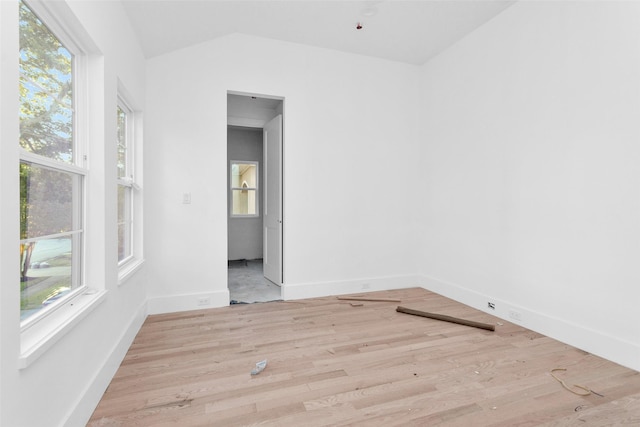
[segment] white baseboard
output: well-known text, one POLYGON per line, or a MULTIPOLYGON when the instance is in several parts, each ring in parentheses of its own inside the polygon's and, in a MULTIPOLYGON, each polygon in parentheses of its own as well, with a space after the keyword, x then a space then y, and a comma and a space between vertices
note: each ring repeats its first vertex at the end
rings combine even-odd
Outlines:
POLYGON ((113 349, 108 356, 102 366, 97 372, 74 406, 72 411, 66 418, 62 425, 68 427, 85 426, 88 422, 103 395, 113 378, 115 374, 147 316, 147 305, 146 300, 137 310, 126 329, 117 341, 113 349))
POLYGON ((410 275, 408 276, 398 276, 386 277, 366 278, 343 281, 319 282, 295 284, 282 284, 282 296, 284 300, 291 300, 338 295, 397 289, 416 287, 420 287, 421 279, 419 276, 410 275))
POLYGON ((582 326, 560 318, 523 307, 501 299, 479 293, 464 287, 423 275, 419 281, 423 288, 508 321, 512 323, 519 324, 526 328, 624 366, 635 370, 640 371, 640 346, 631 342, 597 331, 582 326), (509 310, 514 310, 521 314, 521 320, 519 321, 509 316, 509 310), (489 309, 487 305, 488 300, 495 303, 495 309, 489 309))
POLYGON ((226 290, 206 293, 174 295, 159 297, 150 297, 147 302, 148 304, 148 314, 160 314, 184 311, 199 310, 203 309, 228 306, 230 301, 230 297, 228 289, 224 289, 226 290))

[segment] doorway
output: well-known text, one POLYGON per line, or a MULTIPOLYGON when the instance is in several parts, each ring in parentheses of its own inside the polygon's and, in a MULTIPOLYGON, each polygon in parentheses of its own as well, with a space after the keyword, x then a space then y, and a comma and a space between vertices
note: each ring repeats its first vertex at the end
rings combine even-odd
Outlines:
POLYGON ((282 237, 282 182, 283 98, 228 92, 227 97, 227 153, 228 175, 228 285, 231 304, 281 300, 281 292, 283 264, 282 237))

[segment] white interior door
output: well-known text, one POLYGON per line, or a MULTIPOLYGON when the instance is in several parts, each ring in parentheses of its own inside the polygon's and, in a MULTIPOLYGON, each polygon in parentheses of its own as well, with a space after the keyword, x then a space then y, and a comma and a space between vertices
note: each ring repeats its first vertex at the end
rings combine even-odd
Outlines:
POLYGON ((263 217, 264 229, 264 237, 263 241, 264 249, 264 276, 273 283, 280 285, 282 281, 282 155, 282 115, 278 115, 265 125, 263 131, 264 155, 265 162, 264 213, 263 217))

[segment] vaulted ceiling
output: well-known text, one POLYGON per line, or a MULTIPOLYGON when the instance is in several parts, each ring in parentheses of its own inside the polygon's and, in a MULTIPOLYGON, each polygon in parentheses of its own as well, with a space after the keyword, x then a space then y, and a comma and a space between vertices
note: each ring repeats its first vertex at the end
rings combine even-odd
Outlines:
POLYGON ((338 0, 230 0, 121 0, 141 42, 145 55, 149 58, 234 33, 240 33, 414 64, 422 64, 494 17, 515 2, 500 0, 405 0, 360 1, 338 0))

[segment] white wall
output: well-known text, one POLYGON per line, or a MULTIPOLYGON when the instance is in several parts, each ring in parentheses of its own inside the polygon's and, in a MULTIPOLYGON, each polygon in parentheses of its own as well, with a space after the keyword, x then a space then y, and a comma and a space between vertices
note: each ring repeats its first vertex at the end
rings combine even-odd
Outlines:
POLYGON ((640 4, 629 2, 519 2, 423 67, 424 101, 422 108, 425 181, 424 250, 421 268, 427 287, 486 310, 488 301, 496 301, 496 314, 508 317, 510 308, 521 312, 523 324, 546 334, 640 370, 640 295, 638 261, 640 254, 640 126, 640 4))
POLYGON ((227 177, 230 173, 229 166, 231 161, 253 161, 258 162, 258 206, 259 216, 242 218, 228 216, 228 260, 257 259, 263 258, 263 223, 264 177, 263 146, 263 136, 262 129, 233 128, 229 127, 227 133, 228 152, 227 177))
POLYGON ((93 189, 88 196, 90 222, 86 228, 91 240, 87 274, 90 287, 107 290, 104 301, 26 368, 18 369, 18 358, 20 354, 19 280, 14 267, 18 265, 19 223, 17 163, 18 159, 17 33, 17 0, 2 0, 0 4, 0 33, 2 61, 0 66, 1 84, 0 110, 1 114, 0 198, 2 205, 0 216, 0 271, 2 285, 0 289, 0 398, 0 426, 79 426, 85 424, 100 398, 144 318, 146 295, 144 267, 122 285, 117 284, 117 256, 115 139, 116 131, 115 111, 118 78, 127 89, 135 107, 144 110, 144 59, 119 2, 77 2, 48 4, 61 15, 77 23, 85 42, 95 48, 90 77, 94 83, 90 102, 94 112, 89 153, 90 169, 89 188, 93 189))
POLYGON ((146 192, 147 210, 154 212, 149 227, 159 231, 148 236, 152 311, 195 308, 196 295, 211 295, 213 305, 228 305, 226 225, 226 100, 227 90, 284 97, 284 298, 357 291, 367 282, 371 287, 406 286, 416 283, 405 275, 414 269, 415 210, 404 205, 411 190, 396 177, 414 173, 413 134, 417 69, 407 65, 241 35, 234 35, 148 60, 147 136, 154 149, 146 152, 146 178, 155 185, 146 192), (367 172, 367 180, 355 183, 349 180, 356 168, 367 172), (192 205, 181 205, 181 193, 192 193, 192 205), (207 70, 206 85, 193 71, 207 70))

